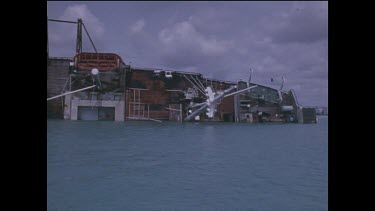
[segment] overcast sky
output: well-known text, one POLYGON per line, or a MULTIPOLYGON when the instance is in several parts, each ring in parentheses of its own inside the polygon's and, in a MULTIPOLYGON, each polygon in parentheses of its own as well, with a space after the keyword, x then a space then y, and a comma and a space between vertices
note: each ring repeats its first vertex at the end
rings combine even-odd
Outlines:
MULTIPOLYGON (((278 88, 281 84, 281 77, 286 78, 283 90, 295 89, 300 104, 307 106, 328 106, 328 2, 213 2, 209 2, 47 2, 47 9, 48 18, 76 21, 78 17, 82 18, 98 51, 116 53, 121 56, 125 63, 137 67, 158 68, 202 73, 205 77, 231 81, 248 80, 250 67, 253 69, 252 82, 278 88)), ((48 22, 50 56, 63 57, 73 57, 75 52, 76 25, 71 24, 48 22)), ((87 36, 83 35, 83 51, 94 51, 87 36)))

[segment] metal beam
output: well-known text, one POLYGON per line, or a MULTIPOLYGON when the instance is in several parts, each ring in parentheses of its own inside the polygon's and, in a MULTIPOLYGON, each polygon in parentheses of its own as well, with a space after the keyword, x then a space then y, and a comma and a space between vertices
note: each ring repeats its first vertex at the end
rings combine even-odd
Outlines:
POLYGON ((77 26, 77 32, 76 47, 76 54, 81 53, 82 51, 82 19, 78 19, 77 26))
POLYGON ((225 97, 231 96, 237 94, 239 94, 240 93, 251 89, 257 87, 257 85, 256 85, 254 86, 253 86, 240 90, 229 94, 224 96, 225 97))
POLYGON ((84 23, 82 24, 89 39, 96 53, 98 53, 96 48, 87 30, 84 23))
POLYGON ((165 109, 175 111, 182 112, 178 109, 175 109, 164 107, 165 109))
POLYGON ((196 81, 192 75, 190 75, 191 79, 195 82, 197 86, 201 88, 203 92, 205 89, 205 87, 204 86, 200 86, 200 84, 196 81))
POLYGON ((65 23, 70 23, 77 24, 77 34, 76 53, 78 53, 82 52, 82 26, 83 26, 86 33, 96 53, 98 53, 96 48, 89 34, 87 29, 86 29, 85 25, 82 20, 83 19, 78 19, 78 21, 70 21, 54 19, 49 19, 47 18, 48 21, 58 22, 65 23))
POLYGON ((155 119, 149 118, 145 118, 131 117, 126 117, 127 119, 140 120, 148 120, 157 122, 161 122, 163 121, 155 119))
POLYGON ((195 88, 199 91, 204 95, 206 94, 198 87, 185 76, 187 75, 183 75, 193 86, 195 88))
POLYGON ((134 88, 130 87, 127 89, 134 90, 150 90, 148 89, 138 88, 134 88))
POLYGON ((193 105, 189 105, 188 107, 185 108, 188 109, 198 107, 203 105, 207 103, 208 102, 204 102, 202 103, 197 104, 193 105))
POLYGON ((203 87, 205 91, 205 88, 203 84, 201 83, 200 79, 198 79, 197 75, 196 78, 197 82, 198 81, 202 88, 203 87))
POLYGON ((202 107, 198 109, 191 114, 185 118, 185 121, 189 121, 193 119, 193 118, 201 113, 203 113, 208 108, 213 105, 214 105, 214 107, 224 98, 226 93, 230 92, 237 87, 233 86, 225 90, 224 91, 223 93, 217 96, 210 102, 204 103, 202 107))
POLYGON ((77 24, 79 22, 71 21, 60 20, 54 19, 48 19, 48 21, 58 22, 69 23, 77 24))
POLYGON ((189 121, 193 119, 193 118, 206 110, 209 106, 207 103, 206 104, 202 106, 202 107, 198 109, 188 116, 186 117, 184 121, 189 121))
POLYGON ((182 90, 167 90, 165 91, 174 92, 185 92, 182 90))
POLYGON ((60 97, 71 94, 85 90, 95 87, 97 85, 94 85, 84 88, 69 92, 59 95, 49 98, 47 98, 47 101, 60 97))

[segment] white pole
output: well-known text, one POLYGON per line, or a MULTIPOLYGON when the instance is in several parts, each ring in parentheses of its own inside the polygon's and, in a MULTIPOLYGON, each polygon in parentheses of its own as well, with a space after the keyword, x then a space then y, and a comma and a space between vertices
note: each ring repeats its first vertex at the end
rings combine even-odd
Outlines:
POLYGON ((247 90, 249 90, 258 86, 256 85, 254 86, 253 86, 240 90, 229 94, 224 96, 225 97, 227 97, 233 95, 238 94, 247 90))
POLYGON ((94 85, 84 88, 69 92, 59 95, 49 98, 47 98, 47 101, 60 97, 70 94, 78 92, 92 88, 96 86, 97 85, 94 85))
POLYGON ((133 91, 133 96, 134 94, 133 98, 134 100, 133 104, 134 102, 133 106, 133 110, 134 116, 136 115, 135 110, 135 103, 136 105, 135 98, 135 94, 136 96, 135 92, 135 88, 133 91))
POLYGON ((140 90, 138 90, 138 118, 140 115, 140 90))
POLYGON ((128 90, 129 91, 128 94, 129 97, 125 99, 128 99, 128 102, 127 100, 129 109, 128 117, 132 116, 131 115, 131 109, 130 111, 131 107, 131 103, 130 100, 131 98, 129 93, 131 92, 128 90))
POLYGON ((170 108, 166 108, 165 106, 165 109, 175 111, 181 112, 180 111, 179 109, 173 109, 169 107, 170 108))

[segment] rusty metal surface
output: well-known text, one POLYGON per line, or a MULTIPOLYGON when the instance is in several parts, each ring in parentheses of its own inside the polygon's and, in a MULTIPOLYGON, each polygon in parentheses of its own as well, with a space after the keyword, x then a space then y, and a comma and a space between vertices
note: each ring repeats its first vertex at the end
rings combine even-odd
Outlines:
POLYGON ((74 62, 76 67, 78 71, 90 71, 94 68, 96 68, 100 71, 111 71, 115 70, 121 66, 121 65, 125 65, 125 64, 121 58, 121 57, 116 54, 112 53, 97 53, 81 52, 83 53, 78 53, 74 58, 74 62))

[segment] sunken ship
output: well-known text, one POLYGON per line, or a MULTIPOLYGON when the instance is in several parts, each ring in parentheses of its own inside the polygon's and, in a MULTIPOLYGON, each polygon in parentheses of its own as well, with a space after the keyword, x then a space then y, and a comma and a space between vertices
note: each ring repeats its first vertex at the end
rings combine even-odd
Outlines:
MULTIPOLYGON (((245 122, 249 123, 268 122, 303 123, 317 123, 315 109, 310 107, 304 107, 299 104, 295 92, 291 90, 276 89, 259 84, 252 83, 251 80, 234 82, 208 78, 199 73, 163 69, 134 67, 128 64, 118 54, 97 52, 92 40, 95 52, 82 52, 82 20, 78 18, 77 25, 77 34, 76 55, 71 58, 49 57, 47 44, 47 117, 69 120, 145 121, 166 121, 185 122, 190 121, 245 122)), ((62 21, 49 19, 48 21, 62 21)))

